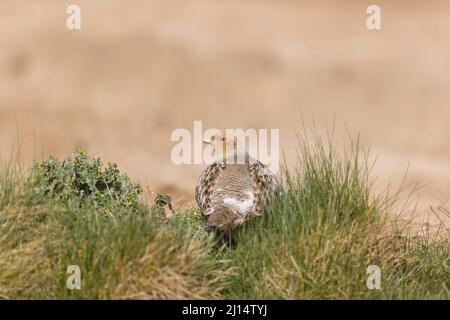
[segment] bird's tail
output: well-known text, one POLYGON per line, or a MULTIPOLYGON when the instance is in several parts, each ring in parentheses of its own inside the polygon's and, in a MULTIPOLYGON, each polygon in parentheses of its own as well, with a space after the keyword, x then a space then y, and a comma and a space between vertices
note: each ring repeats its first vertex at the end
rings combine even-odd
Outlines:
POLYGON ((223 231, 227 231, 227 230, 231 229, 233 221, 235 217, 231 211, 226 207, 222 206, 220 206, 213 210, 207 217, 206 221, 206 225, 209 227, 214 227, 218 228, 223 231))

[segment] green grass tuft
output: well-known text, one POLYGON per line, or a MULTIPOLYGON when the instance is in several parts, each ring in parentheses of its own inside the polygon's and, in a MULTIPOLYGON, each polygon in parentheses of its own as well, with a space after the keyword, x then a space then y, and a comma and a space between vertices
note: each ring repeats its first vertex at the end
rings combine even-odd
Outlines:
POLYGON ((237 248, 228 251, 226 255, 237 271, 233 280, 227 288, 227 297, 234 299, 363 299, 448 298, 450 273, 449 246, 449 237, 425 241, 419 237, 412 238, 404 235, 401 230, 390 229, 383 210, 386 206, 382 200, 371 196, 370 172, 366 152, 361 151, 357 140, 351 143, 350 149, 341 154, 331 144, 327 145, 317 138, 312 145, 303 140, 298 155, 299 163, 293 171, 283 170, 283 192, 265 208, 263 218, 248 225, 239 232, 237 248), (372 264, 381 268, 382 290, 369 290, 366 285, 367 269, 372 264))

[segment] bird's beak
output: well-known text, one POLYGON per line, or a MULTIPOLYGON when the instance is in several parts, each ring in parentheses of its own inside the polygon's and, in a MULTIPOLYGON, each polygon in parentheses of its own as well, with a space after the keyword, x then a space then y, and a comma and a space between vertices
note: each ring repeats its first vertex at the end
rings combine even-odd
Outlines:
POLYGON ((211 141, 207 141, 205 140, 204 139, 203 144, 211 144, 211 141))

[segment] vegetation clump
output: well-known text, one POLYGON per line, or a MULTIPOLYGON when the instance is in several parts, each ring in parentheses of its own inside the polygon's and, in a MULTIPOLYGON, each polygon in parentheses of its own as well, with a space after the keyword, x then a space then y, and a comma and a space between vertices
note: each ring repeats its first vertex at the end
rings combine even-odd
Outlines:
POLYGON ((141 187, 137 184, 132 182, 126 174, 121 174, 116 165, 109 163, 105 168, 101 159, 89 157, 86 152, 82 150, 78 150, 66 160, 62 162, 52 156, 48 160, 41 162, 35 162, 32 167, 27 183, 31 190, 34 199, 39 199, 54 200, 62 202, 75 202, 81 205, 85 204, 90 205, 96 208, 102 208, 111 213, 111 207, 120 208, 126 210, 137 209, 140 204, 139 196, 141 193, 141 187))

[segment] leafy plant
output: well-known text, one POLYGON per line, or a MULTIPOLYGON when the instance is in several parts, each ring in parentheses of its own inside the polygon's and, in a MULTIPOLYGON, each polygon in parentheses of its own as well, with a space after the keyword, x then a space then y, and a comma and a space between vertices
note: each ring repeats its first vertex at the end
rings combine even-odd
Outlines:
POLYGON ((110 163, 105 168, 100 158, 90 158, 84 150, 78 150, 66 160, 62 162, 52 156, 48 160, 41 162, 35 162, 32 167, 30 175, 27 182, 27 186, 31 189, 32 197, 36 199, 55 200, 61 202, 69 202, 77 204, 81 206, 85 204, 104 209, 105 213, 111 213, 111 207, 122 208, 125 210, 136 209, 140 204, 139 196, 141 192, 141 187, 130 180, 126 174, 121 174, 116 165, 110 163))

